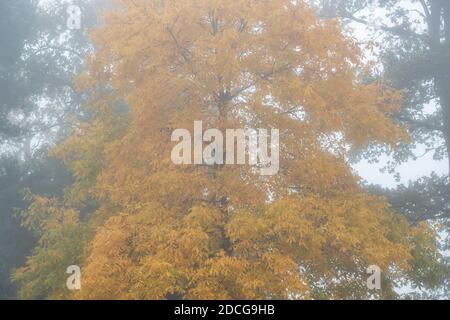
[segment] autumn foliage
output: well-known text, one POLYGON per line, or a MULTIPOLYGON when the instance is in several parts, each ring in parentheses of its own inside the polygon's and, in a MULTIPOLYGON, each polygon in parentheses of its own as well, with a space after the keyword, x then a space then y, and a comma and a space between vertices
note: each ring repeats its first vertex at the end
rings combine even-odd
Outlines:
POLYGON ((88 61, 89 71, 78 79, 79 88, 90 94, 89 121, 79 125, 71 138, 52 152, 73 172, 74 183, 60 200, 34 196, 29 210, 23 213, 25 223, 39 235, 41 240, 25 266, 14 273, 23 297, 99 299, 162 299, 175 297, 189 299, 293 299, 394 297, 394 285, 404 280, 420 282, 427 268, 431 268, 437 256, 431 229, 426 225, 413 226, 389 208, 384 199, 369 194, 360 187, 359 179, 348 163, 349 154, 376 143, 393 147, 406 135, 389 118, 399 108, 401 96, 383 84, 364 81, 366 68, 356 42, 343 34, 338 20, 320 20, 301 0, 144 0, 140 1, 122 0, 104 18, 104 26, 92 33, 96 53, 88 61), (174 165, 170 158, 172 147, 171 132, 178 128, 192 129, 194 120, 202 120, 205 128, 278 128, 280 132, 280 172, 273 176, 263 176, 248 165, 174 165), (82 290, 74 294, 65 289, 65 267, 78 263, 83 271, 82 290), (383 271, 383 291, 371 292, 366 285, 366 267, 377 264, 383 271))

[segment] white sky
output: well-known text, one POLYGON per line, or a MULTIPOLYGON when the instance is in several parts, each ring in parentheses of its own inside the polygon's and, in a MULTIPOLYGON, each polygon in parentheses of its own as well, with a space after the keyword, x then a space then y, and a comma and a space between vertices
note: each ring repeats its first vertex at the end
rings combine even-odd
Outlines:
MULTIPOLYGON (((400 183, 406 184, 412 180, 416 180, 421 177, 428 176, 433 172, 435 172, 441 175, 448 173, 448 163, 447 159, 440 161, 433 160, 432 155, 432 151, 430 153, 416 161, 410 161, 404 164, 400 165, 397 169, 400 175, 401 179, 400 183)), ((371 164, 366 161, 362 161, 357 164, 353 165, 353 167, 363 179, 370 183, 392 188, 397 186, 399 184, 395 179, 393 174, 383 173, 380 170, 387 164, 388 157, 385 156, 380 159, 380 163, 375 164, 371 164)))

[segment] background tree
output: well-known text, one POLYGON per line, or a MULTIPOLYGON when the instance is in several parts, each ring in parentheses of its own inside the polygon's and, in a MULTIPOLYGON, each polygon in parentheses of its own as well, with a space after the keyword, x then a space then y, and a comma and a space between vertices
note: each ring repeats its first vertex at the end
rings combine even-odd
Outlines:
POLYGON ((383 199, 367 194, 360 186, 346 159, 353 150, 363 149, 373 142, 394 147, 406 134, 389 120, 400 106, 400 95, 382 83, 365 84, 360 72, 364 67, 357 44, 345 36, 336 20, 320 20, 303 1, 158 1, 139 2, 123 0, 118 2, 119 8, 107 15, 104 26, 94 33, 95 54, 89 61, 89 72, 80 78, 79 86, 90 93, 89 113, 94 113, 93 119, 81 125, 73 136, 53 152, 72 171, 75 181, 60 199, 34 196, 35 201, 23 215, 26 224, 40 236, 39 244, 24 266, 15 273, 22 297, 71 297, 64 289, 65 268, 72 264, 83 265, 83 290, 75 297, 84 298, 343 298, 394 297, 396 286, 406 279, 420 285, 435 285, 439 263, 434 234, 426 223, 413 226, 390 209, 383 199), (172 163, 170 133, 177 128, 191 128, 194 120, 202 120, 205 128, 280 128, 280 174, 270 177, 262 176, 251 166, 177 166, 172 163), (366 267, 375 263, 384 270, 383 292, 370 292, 366 286, 366 267))
MULTIPOLYGON (((322 1, 322 12, 326 15, 337 15, 343 18, 366 26, 373 32, 370 38, 379 40, 384 73, 380 74, 390 80, 395 87, 404 92, 405 101, 401 111, 395 115, 395 120, 408 126, 412 139, 411 143, 403 145, 393 156, 400 163, 419 157, 417 149, 425 149, 425 152, 433 152, 436 160, 448 158, 450 135, 450 109, 447 95, 448 75, 448 48, 449 42, 447 28, 450 24, 448 20, 450 7, 448 1, 435 0, 423 1, 412 1, 408 4, 392 1, 376 1, 372 0, 342 1, 322 1), (366 10, 371 7, 371 11, 366 10)), ((447 192, 449 185, 448 175, 442 176, 432 175, 413 183, 408 187, 403 187, 396 192, 388 193, 396 207, 401 210, 413 221, 448 218, 450 200, 447 192)))
POLYGON ((15 288, 10 281, 12 269, 22 265, 36 241, 35 236, 22 227, 16 211, 25 209, 29 203, 24 200, 24 191, 28 190, 44 195, 61 195, 62 188, 70 182, 70 176, 60 164, 47 156, 48 147, 68 136, 75 118, 82 116, 79 107, 84 97, 74 90, 72 82, 74 75, 81 70, 84 57, 91 49, 90 44, 86 36, 86 30, 96 22, 94 6, 98 5, 100 1, 50 1, 40 6, 37 1, 20 0, 0 3, 0 206, 0 298, 15 298, 15 288), (66 24, 68 3, 76 3, 82 10, 82 30, 68 30, 66 24))
POLYGON ((20 170, 13 159, 5 155, 8 151, 6 140, 17 139, 22 131, 20 127, 11 121, 11 113, 28 112, 30 107, 27 100, 29 92, 23 73, 23 67, 21 59, 24 48, 25 42, 33 33, 36 7, 34 1, 20 0, 10 4, 4 2, 0 3, 0 154, 0 202, 1 206, 0 217, 0 298, 10 297, 14 291, 9 281, 9 275, 12 267, 23 263, 23 255, 31 244, 28 234, 19 228, 18 223, 12 216, 11 208, 18 205, 17 191, 14 187, 19 183, 21 175, 20 170))
MULTIPOLYGON (((382 65, 382 72, 375 76, 386 78, 398 89, 403 91, 405 100, 401 111, 393 117, 396 121, 407 125, 412 139, 411 143, 405 144, 393 154, 395 162, 390 164, 391 172, 395 172, 396 164, 416 159, 430 152, 436 160, 450 159, 450 83, 449 78, 450 54, 450 2, 443 0, 421 0, 405 2, 385 0, 355 0, 341 1, 316 1, 325 16, 339 16, 344 19, 367 27, 369 38, 378 42, 382 65)), ((443 226, 443 243, 442 250, 447 250, 449 245, 447 236, 449 228, 450 208, 450 181, 449 174, 441 175, 434 173, 428 176, 390 190, 383 190, 377 187, 371 189, 389 198, 394 207, 413 222, 425 221, 436 222, 443 226)), ((374 154, 378 155, 385 151, 377 149, 374 154)), ((449 287, 444 282, 442 287, 449 287)))
POLYGON ((33 26, 35 6, 32 0, 20 0, 8 5, 5 1, 0 4, 0 42, 2 46, 0 53, 0 143, 7 137, 16 136, 20 130, 9 121, 10 112, 17 109, 26 110, 26 100, 28 89, 21 76, 21 65, 20 60, 25 41, 33 33, 33 26))

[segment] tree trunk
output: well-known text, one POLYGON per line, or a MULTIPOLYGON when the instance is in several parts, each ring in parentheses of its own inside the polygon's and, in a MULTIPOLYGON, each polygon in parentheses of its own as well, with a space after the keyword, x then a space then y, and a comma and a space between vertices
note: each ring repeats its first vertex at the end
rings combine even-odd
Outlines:
POLYGON ((442 57, 438 62, 438 66, 435 71, 435 86, 437 95, 439 99, 442 111, 443 121, 443 133, 447 150, 449 170, 449 176, 450 174, 450 1, 434 0, 431 4, 430 15, 428 23, 430 42, 430 48, 432 53, 432 57, 442 57), (441 28, 443 22, 444 30, 443 34, 444 38, 441 43, 442 30, 441 28))

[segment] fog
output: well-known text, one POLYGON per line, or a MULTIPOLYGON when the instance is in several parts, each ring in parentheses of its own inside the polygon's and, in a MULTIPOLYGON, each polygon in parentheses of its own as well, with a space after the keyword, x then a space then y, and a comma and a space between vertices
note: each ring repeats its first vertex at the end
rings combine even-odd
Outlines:
POLYGON ((116 0, 0 0, 0 300, 100 299, 105 300, 217 300, 449 299, 450 235, 450 1, 309 0, 225 1, 213 0, 116 0))

